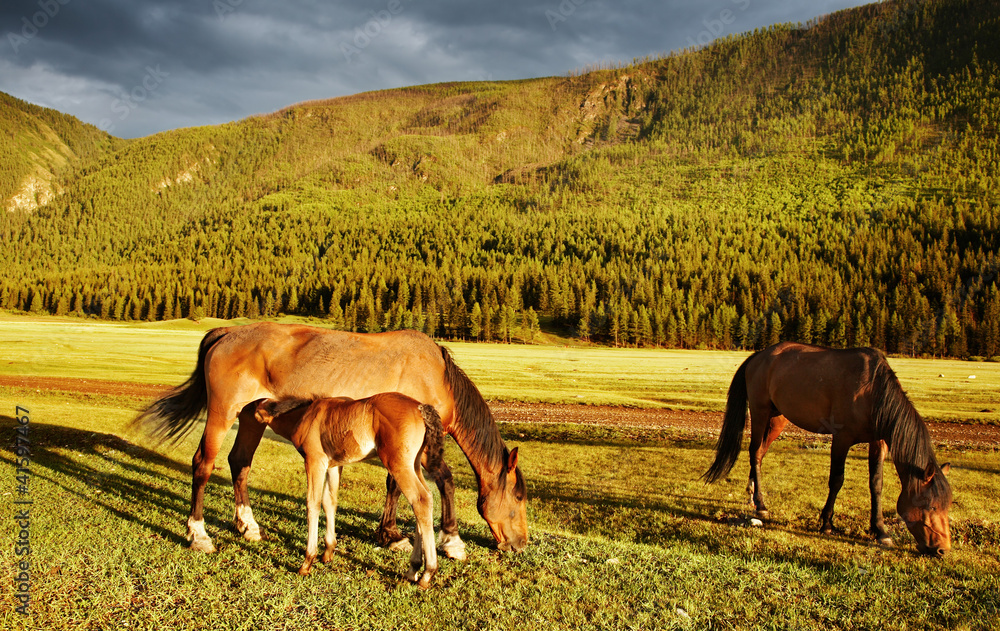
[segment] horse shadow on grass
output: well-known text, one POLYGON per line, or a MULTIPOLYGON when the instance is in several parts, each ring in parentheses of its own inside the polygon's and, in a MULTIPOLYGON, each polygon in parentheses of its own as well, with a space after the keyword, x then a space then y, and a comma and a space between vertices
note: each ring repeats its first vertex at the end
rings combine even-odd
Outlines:
MULTIPOLYGON (((149 535, 173 545, 186 546, 185 525, 190 508, 190 467, 114 435, 46 424, 32 424, 29 431, 30 449, 30 483, 43 480, 67 494, 76 502, 86 502, 147 531, 149 535)), ((251 488, 251 498, 259 518, 266 520, 261 526, 264 542, 249 542, 233 531, 231 524, 215 507, 206 505, 207 522, 218 544, 233 545, 280 570, 295 571, 299 566, 306 536, 305 497, 251 488), (275 561, 274 544, 288 552, 275 561)), ((373 511, 361 511, 341 505, 337 508, 337 539, 371 541, 381 515, 373 511)), ((232 483, 228 477, 214 472, 209 485, 225 491, 231 512, 232 483)), ((0 434, 10 437, 17 422, 11 416, 0 415, 0 434)), ((0 448, 0 461, 15 467, 16 459, 8 440, 0 448)), ((378 572, 385 570, 355 557, 351 562, 378 572)), ((401 519, 400 526, 412 530, 413 525, 401 519)), ((225 501, 205 502, 225 505, 225 501)))
POLYGON ((840 524, 853 526, 851 533, 839 528, 831 534, 821 534, 818 511, 814 524, 804 525, 802 520, 783 518, 780 511, 759 528, 749 525, 754 510, 745 501, 712 496, 654 491, 645 492, 641 495, 624 493, 602 494, 593 487, 571 483, 541 483, 532 484, 530 498, 542 502, 552 502, 567 506, 570 514, 575 513, 574 506, 584 515, 577 523, 570 519, 562 527, 583 535, 592 534, 594 525, 604 518, 614 523, 627 523, 628 535, 619 531, 610 537, 621 537, 638 544, 669 548, 673 545, 685 545, 705 553, 744 558, 765 559, 781 563, 793 563, 826 570, 843 565, 844 561, 810 551, 814 544, 833 543, 846 546, 852 555, 861 549, 879 549, 890 555, 915 556, 916 552, 905 531, 895 533, 897 548, 882 548, 868 535, 855 534, 861 525, 854 517, 840 516, 840 524), (767 532, 792 534, 800 543, 795 544, 771 545, 767 543, 767 532), (750 552, 744 547, 747 537, 759 542, 750 552), (626 512, 627 522, 615 513, 626 512))
MULTIPOLYGON (((813 523, 799 518, 782 518, 781 506, 761 529, 749 525, 754 511, 740 485, 730 490, 705 486, 703 492, 698 480, 701 470, 662 471, 665 479, 661 486, 654 482, 643 484, 617 479, 588 478, 582 474, 577 478, 557 480, 528 476, 529 502, 554 505, 568 514, 561 527, 582 535, 613 529, 599 523, 624 524, 627 533, 605 535, 612 537, 622 536, 635 543, 668 547, 681 543, 711 554, 745 557, 749 554, 744 548, 746 537, 756 539, 768 532, 792 534, 800 543, 755 546, 752 553, 753 558, 766 558, 778 562, 790 562, 828 569, 838 565, 839 561, 811 551, 813 544, 829 542, 846 545, 852 554, 861 549, 877 548, 891 555, 908 556, 916 554, 908 533, 902 528, 893 533, 899 547, 890 549, 880 547, 873 538, 861 533, 867 529, 868 515, 838 514, 839 523, 849 528, 832 534, 821 534, 818 509, 813 523)), ((569 440, 574 444, 615 448, 622 446, 623 441, 576 437, 569 440)), ((685 440, 680 444, 668 438, 671 448, 710 450, 707 441, 685 440)), ((523 451, 528 452, 531 439, 522 436, 517 440, 527 442, 523 451)), ((624 441, 625 447, 643 443, 639 441, 624 441)), ((465 485, 462 475, 456 475, 456 480, 465 485)))

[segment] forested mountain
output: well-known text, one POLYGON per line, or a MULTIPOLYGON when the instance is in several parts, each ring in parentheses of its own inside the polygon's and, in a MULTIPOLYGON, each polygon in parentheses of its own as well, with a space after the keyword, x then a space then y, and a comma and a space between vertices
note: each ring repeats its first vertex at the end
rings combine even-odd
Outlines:
POLYGON ((24 156, 34 153, 43 121, 73 156, 52 171, 55 195, 37 209, 18 207, 1 214, 0 308, 61 314, 79 312, 112 319, 317 315, 344 329, 371 331, 408 327, 458 339, 524 338, 541 322, 585 339, 614 344, 752 348, 785 338, 835 345, 875 345, 891 352, 994 356, 1000 354, 1000 149, 996 135, 1000 114, 1000 5, 992 0, 901 0, 844 11, 801 25, 780 25, 721 40, 707 47, 607 70, 525 81, 437 84, 306 103, 227 125, 173 131, 131 141, 116 140, 59 114, 0 97, 4 201, 24 185, 24 156))
POLYGON ((47 203, 59 192, 59 183, 72 176, 81 163, 126 142, 107 135, 91 125, 87 125, 72 117, 50 109, 35 106, 0 92, 0 129, 4 138, 0 145, 0 201, 5 210, 32 210, 47 203))

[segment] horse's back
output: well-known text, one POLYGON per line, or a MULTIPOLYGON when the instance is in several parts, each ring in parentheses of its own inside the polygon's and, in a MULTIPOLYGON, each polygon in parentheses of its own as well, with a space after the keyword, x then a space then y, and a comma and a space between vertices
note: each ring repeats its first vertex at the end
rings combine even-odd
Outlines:
POLYGON ((206 370, 210 388, 223 400, 251 400, 261 395, 276 398, 345 396, 355 399, 362 399, 381 392, 400 391, 420 400, 442 404, 449 395, 444 387, 444 360, 436 343, 426 335, 413 331, 398 331, 374 334, 354 333, 301 325, 262 322, 227 329, 223 337, 211 350, 206 362, 206 370))
POLYGON ((861 424, 866 426, 858 428, 860 440, 867 436, 867 422, 871 413, 870 386, 876 365, 885 359, 879 351, 869 348, 835 349, 790 342, 784 342, 766 349, 755 356, 747 368, 748 397, 762 407, 767 402, 790 421, 806 430, 821 433, 830 433, 861 424))

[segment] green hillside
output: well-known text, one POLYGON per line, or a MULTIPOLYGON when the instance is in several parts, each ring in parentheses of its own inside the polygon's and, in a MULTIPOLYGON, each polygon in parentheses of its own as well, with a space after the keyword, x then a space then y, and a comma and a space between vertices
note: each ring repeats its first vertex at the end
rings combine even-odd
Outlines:
MULTIPOLYGON (((0 282, 0 308, 61 314, 75 311, 113 319, 266 316, 288 313, 326 317, 335 326, 364 332, 412 326, 440 336, 471 339, 521 338, 538 324, 601 343, 669 346, 754 347, 785 338, 835 345, 876 345, 892 352, 992 356, 1000 354, 1000 149, 996 135, 1000 113, 1000 5, 984 0, 903 0, 843 11, 804 25, 781 25, 718 41, 707 48, 575 76, 520 81, 437 84, 300 104, 270 115, 221 126, 178 130, 132 141, 91 141, 61 176, 59 194, 39 209, 7 211, 0 217, 5 275, 0 282)), ((2 132, 22 143, 15 100, 0 100, 2 132)))
POLYGON ((61 191, 63 182, 68 178, 72 178, 83 163, 114 147, 122 145, 126 142, 108 135, 91 125, 85 124, 71 116, 30 104, 0 92, 0 127, 4 140, 0 144, 0 200, 4 210, 30 210, 45 204, 61 191))

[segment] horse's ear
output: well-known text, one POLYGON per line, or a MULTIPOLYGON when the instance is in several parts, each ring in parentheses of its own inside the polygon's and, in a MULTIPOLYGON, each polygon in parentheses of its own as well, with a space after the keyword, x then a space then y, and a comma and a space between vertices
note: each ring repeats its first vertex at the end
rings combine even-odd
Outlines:
POLYGON ((256 401, 255 410, 255 419, 259 422, 269 424, 273 419, 273 411, 275 400, 263 398, 256 401))
POLYGON ((935 466, 934 462, 929 462, 927 466, 924 471, 923 479, 924 483, 930 483, 933 479, 936 473, 935 466))
POLYGON ((941 466, 941 470, 943 474, 947 476, 950 472, 950 463, 946 463, 941 466))
POLYGON ((512 471, 517 467, 518 459, 518 448, 516 447, 510 452, 509 456, 507 470, 512 471))

